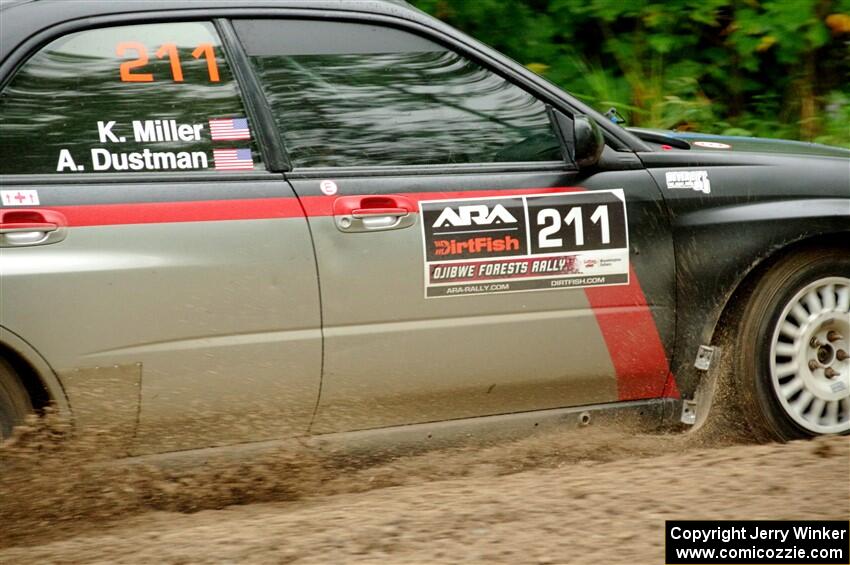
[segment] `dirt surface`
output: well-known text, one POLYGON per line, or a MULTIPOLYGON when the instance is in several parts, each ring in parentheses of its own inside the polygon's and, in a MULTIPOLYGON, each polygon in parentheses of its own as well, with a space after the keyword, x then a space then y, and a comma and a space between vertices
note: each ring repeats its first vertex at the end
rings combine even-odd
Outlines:
POLYGON ((139 563, 663 563, 663 528, 665 519, 850 519, 850 438, 830 438, 779 445, 736 445, 687 435, 651 436, 593 430, 541 436, 507 444, 447 450, 370 463, 299 453, 282 452, 237 462, 215 461, 194 469, 165 469, 144 465, 102 465, 82 450, 69 451, 59 440, 63 430, 31 430, 1 451, 0 528, 0 563, 88 562, 139 563))

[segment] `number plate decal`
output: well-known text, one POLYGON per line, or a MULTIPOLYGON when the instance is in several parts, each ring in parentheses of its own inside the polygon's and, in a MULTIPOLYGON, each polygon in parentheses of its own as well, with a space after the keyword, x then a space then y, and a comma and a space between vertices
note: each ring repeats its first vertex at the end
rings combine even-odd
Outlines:
POLYGON ((629 284, 629 247, 625 197, 622 189, 451 200, 421 201, 419 205, 423 231, 425 298, 577 288, 592 286, 629 284))

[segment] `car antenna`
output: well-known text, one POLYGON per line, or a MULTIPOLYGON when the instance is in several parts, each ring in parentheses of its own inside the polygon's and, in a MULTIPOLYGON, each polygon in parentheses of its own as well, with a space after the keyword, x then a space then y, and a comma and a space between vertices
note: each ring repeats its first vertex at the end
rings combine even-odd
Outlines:
POLYGON ((626 123, 625 118, 617 111, 616 107, 612 107, 603 115, 607 118, 612 122, 619 125, 626 123))

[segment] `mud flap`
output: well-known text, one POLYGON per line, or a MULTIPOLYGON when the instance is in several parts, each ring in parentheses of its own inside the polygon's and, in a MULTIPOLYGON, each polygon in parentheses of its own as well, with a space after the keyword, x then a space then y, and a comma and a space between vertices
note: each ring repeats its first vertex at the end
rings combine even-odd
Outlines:
POLYGON ((696 389, 693 400, 687 402, 692 412, 692 422, 689 422, 691 432, 695 432, 704 426, 707 421, 712 410, 717 410, 718 383, 725 366, 723 362, 723 352, 720 347, 714 347, 708 364, 704 365, 705 369, 696 389))

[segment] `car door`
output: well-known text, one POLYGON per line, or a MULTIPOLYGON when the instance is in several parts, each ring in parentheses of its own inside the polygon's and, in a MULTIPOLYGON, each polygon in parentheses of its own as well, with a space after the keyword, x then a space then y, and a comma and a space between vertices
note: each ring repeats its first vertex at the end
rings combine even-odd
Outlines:
POLYGON ((668 374, 666 347, 672 337, 673 258, 666 213, 651 177, 623 155, 632 165, 585 173, 566 163, 544 102, 506 77, 445 46, 436 39, 369 22, 343 22, 276 19, 233 22, 265 92, 294 168, 286 175, 306 209, 316 251, 320 279, 324 340, 323 384, 313 432, 341 431, 559 407, 661 397, 668 374))
POLYGON ((182 22, 114 26, 72 33, 56 39, 33 55, 3 88, 0 103, 2 206, 0 324, 32 345, 60 376, 76 418, 97 414, 97 421, 135 431, 137 452, 199 447, 306 433, 318 395, 321 359, 320 311, 316 270, 306 217, 288 183, 265 169, 253 125, 212 23, 182 22))

